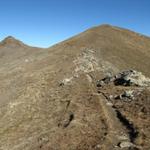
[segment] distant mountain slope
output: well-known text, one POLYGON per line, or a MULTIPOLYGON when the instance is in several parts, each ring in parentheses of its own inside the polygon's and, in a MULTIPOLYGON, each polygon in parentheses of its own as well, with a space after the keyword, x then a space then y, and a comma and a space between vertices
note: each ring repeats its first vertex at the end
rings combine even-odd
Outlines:
POLYGON ((63 44, 79 48, 85 48, 83 47, 94 49, 99 57, 101 57, 106 61, 108 61, 113 64, 120 69, 131 68, 137 69, 142 71, 148 75, 150 75, 149 69, 150 67, 150 38, 131 31, 108 25, 103 25, 101 26, 92 28, 64 42, 63 43, 63 44))
MULTIPOLYGON (((113 150, 115 147, 119 149, 123 139, 129 140, 128 133, 117 117, 112 107, 106 104, 106 97, 99 94, 96 88, 97 80, 111 74, 115 74, 123 70, 134 69, 141 72, 150 78, 150 38, 128 30, 108 25, 104 25, 92 28, 80 34, 46 49, 31 47, 12 37, 8 37, 0 43, 0 149, 5 150, 80 150, 94 150, 102 149, 113 150)), ((146 136, 146 144, 144 143, 143 147, 149 146, 149 138, 146 136)), ((132 143, 138 146, 139 149, 142 145, 142 142, 132 143)), ((111 94, 111 92, 104 88, 103 90, 111 94)), ((121 87, 117 87, 114 91, 119 89, 121 87)), ((125 86, 122 91, 126 88, 125 86)))

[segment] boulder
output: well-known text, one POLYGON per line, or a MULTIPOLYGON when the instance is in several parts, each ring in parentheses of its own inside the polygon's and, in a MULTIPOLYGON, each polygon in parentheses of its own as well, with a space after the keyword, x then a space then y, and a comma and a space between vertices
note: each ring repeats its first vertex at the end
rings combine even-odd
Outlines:
POLYGON ((137 86, 146 87, 150 87, 150 79, 146 77, 140 72, 133 70, 126 70, 128 71, 124 71, 113 76, 112 75, 106 76, 106 77, 102 79, 97 81, 97 87, 99 87, 103 86, 112 82, 116 85, 129 86, 137 86))

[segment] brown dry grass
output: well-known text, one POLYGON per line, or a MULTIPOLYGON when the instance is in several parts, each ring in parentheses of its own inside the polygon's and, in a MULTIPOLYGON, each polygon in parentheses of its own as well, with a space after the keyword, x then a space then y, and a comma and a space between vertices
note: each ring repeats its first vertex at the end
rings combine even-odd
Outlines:
POLYGON ((97 149, 112 149, 113 146, 110 140, 107 136, 108 132, 108 126, 105 120, 104 112, 99 104, 97 97, 93 96, 86 75, 91 73, 94 82, 106 73, 110 71, 117 72, 121 70, 132 68, 140 71, 150 77, 150 38, 138 34, 130 31, 107 25, 103 25, 103 26, 92 28, 72 38, 46 49, 30 47, 17 40, 8 38, 3 41, 0 45, 0 149, 7 150, 21 150, 19 149, 29 150, 47 149, 53 150, 97 149), (62 80, 73 76, 73 79, 70 83, 61 87, 59 85, 62 80), (96 59, 83 58, 86 62, 78 62, 79 67, 74 64, 74 60, 79 60, 76 58, 81 58, 86 56, 93 57, 96 59), (75 115, 73 119, 65 129, 64 125, 68 120, 70 113, 75 115), (82 69, 88 66, 93 65, 94 71, 86 73, 82 69), (78 77, 75 76, 77 67, 81 69, 78 72, 78 77))

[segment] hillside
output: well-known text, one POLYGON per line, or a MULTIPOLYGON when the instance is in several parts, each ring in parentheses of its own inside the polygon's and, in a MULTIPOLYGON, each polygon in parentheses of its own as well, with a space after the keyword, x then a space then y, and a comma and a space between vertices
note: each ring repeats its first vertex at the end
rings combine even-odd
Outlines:
POLYGON ((150 121, 148 115, 150 114, 149 103, 150 98, 149 91, 149 84, 145 84, 149 82, 150 72, 150 38, 128 30, 108 25, 102 25, 91 29, 46 49, 29 46, 18 40, 13 37, 8 37, 0 43, 0 134, 0 149, 3 150, 104 150, 133 149, 150 150, 150 126, 149 128, 150 121), (114 81, 106 84, 100 88, 96 83, 106 77, 116 75, 125 70, 135 70, 142 73, 143 75, 137 73, 141 78, 143 85, 139 84, 127 86, 123 85, 116 86, 114 81), (125 102, 121 100, 122 97, 117 100, 113 97, 127 90, 141 91, 139 95, 135 94, 133 100, 125 102), (110 100, 107 99, 111 96, 110 100))

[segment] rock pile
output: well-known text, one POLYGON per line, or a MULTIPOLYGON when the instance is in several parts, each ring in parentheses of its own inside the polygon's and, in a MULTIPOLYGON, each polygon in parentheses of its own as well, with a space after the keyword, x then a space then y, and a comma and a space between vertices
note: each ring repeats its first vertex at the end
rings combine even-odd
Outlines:
POLYGON ((146 87, 150 86, 150 79, 146 77, 140 72, 133 70, 127 70, 113 76, 114 75, 110 75, 102 79, 97 81, 97 87, 101 87, 105 85, 113 82, 116 85, 131 86, 137 86, 146 87))
POLYGON ((133 90, 127 90, 125 91, 119 95, 114 98, 117 99, 118 99, 126 101, 133 100, 134 100, 135 96, 137 96, 138 92, 133 90))
POLYGON ((110 74, 106 76, 106 77, 102 79, 97 81, 97 87, 103 87, 107 85, 112 84, 114 88, 120 86, 124 89, 122 92, 116 95, 109 95, 109 98, 110 100, 115 99, 119 99, 125 101, 129 101, 133 100, 140 94, 142 90, 148 87, 150 87, 150 79, 146 77, 140 72, 133 70, 126 70, 128 71, 124 71, 115 75, 110 74))
POLYGON ((115 85, 122 85, 129 86, 133 85, 136 86, 140 86, 144 87, 146 86, 150 86, 150 79, 146 77, 140 72, 133 70, 127 70, 129 71, 125 71, 115 76, 115 80, 114 81, 115 85))

